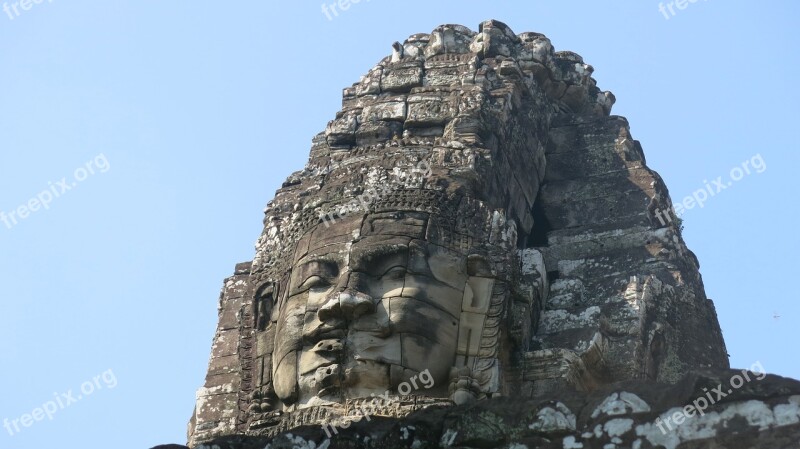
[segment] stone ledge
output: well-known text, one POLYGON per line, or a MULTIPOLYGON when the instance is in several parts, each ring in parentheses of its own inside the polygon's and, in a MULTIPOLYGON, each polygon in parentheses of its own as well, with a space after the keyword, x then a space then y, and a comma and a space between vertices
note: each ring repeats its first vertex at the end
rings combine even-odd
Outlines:
MULTIPOLYGON (((572 448, 589 449, 637 447, 641 449, 722 447, 730 449, 760 448, 769 449, 786 448, 800 440, 800 382, 782 377, 748 372, 751 381, 704 409, 702 414, 685 415, 680 425, 671 421, 676 416, 684 416, 684 407, 703 397, 718 384, 729 385, 730 379, 744 374, 739 370, 695 371, 674 385, 642 381, 628 381, 606 386, 589 393, 563 390, 525 400, 514 398, 494 398, 466 406, 435 406, 423 409, 404 418, 373 418, 356 422, 329 439, 320 425, 302 426, 272 438, 233 436, 205 442, 194 449, 283 449, 298 448, 331 449, 418 448, 557 449, 572 448)), ((183 446, 158 446, 164 449, 183 448, 183 446)))

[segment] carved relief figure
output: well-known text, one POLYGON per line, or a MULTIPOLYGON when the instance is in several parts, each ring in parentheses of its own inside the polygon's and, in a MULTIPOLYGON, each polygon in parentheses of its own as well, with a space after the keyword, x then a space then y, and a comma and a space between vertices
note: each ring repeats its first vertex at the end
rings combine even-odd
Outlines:
POLYGON ((220 318, 205 386, 198 391, 196 412, 190 425, 190 442, 208 441, 219 435, 269 435, 303 424, 318 424, 345 415, 373 397, 389 397, 375 413, 397 417, 431 403, 461 404, 496 395, 526 397, 563 388, 588 391, 613 381, 647 378, 672 383, 694 366, 727 367, 724 346, 712 303, 705 295, 697 264, 674 224, 659 224, 649 211, 670 209, 670 198, 659 176, 645 165, 643 153, 624 118, 610 115, 614 96, 597 88, 592 67, 574 52, 557 52, 541 33, 515 34, 502 22, 487 21, 475 32, 459 25, 442 25, 429 34, 413 34, 344 93, 342 109, 313 141, 307 166, 288 177, 267 208, 253 263, 241 264, 227 282, 220 301, 220 318), (424 372, 432 387, 411 388, 424 372), (403 176, 423 167, 425 176, 403 176))
MULTIPOLYGON (((424 390, 425 395, 465 402, 499 392, 498 352, 501 314, 512 293, 508 282, 519 275, 512 270, 494 268, 512 266, 517 257, 514 225, 473 200, 475 215, 459 220, 458 213, 448 216, 433 212, 448 203, 469 202, 457 195, 449 199, 437 195, 435 201, 419 201, 410 210, 380 201, 371 212, 348 217, 329 227, 319 223, 306 231, 296 246, 282 299, 272 307, 272 322, 262 331, 274 333, 270 381, 265 386, 280 405, 274 409, 287 410, 340 403, 349 398, 365 398, 389 392, 401 394, 397 387, 427 370, 436 387, 424 390)), ((269 347, 258 350, 266 355, 269 347)))

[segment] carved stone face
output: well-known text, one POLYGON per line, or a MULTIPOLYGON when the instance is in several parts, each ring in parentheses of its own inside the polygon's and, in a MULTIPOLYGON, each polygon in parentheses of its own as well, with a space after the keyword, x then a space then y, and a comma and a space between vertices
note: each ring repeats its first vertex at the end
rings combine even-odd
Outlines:
POLYGON ((464 353, 476 354, 485 312, 481 303, 487 302, 493 280, 469 275, 467 255, 425 241, 427 214, 410 212, 381 214, 348 218, 330 225, 320 224, 300 241, 295 255, 286 303, 280 305, 273 361, 275 392, 284 404, 296 403, 307 406, 381 394, 388 390, 396 394, 398 385, 427 370, 434 386, 417 381, 413 394, 445 397, 450 369, 459 363, 464 364, 464 353))

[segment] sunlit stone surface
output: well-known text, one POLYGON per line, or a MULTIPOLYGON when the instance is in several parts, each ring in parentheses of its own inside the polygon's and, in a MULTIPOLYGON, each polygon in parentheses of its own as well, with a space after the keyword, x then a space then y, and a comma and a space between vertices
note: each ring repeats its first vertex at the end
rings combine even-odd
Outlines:
POLYGON ((668 193, 659 175, 647 167, 641 145, 631 136, 626 119, 609 114, 615 98, 596 87, 592 67, 572 52, 555 52, 547 37, 537 33, 516 34, 501 22, 487 21, 476 31, 448 24, 387 47, 388 56, 344 93, 343 108, 313 141, 307 167, 289 176, 268 207, 253 261, 238 265, 223 289, 208 374, 189 427, 190 446, 213 441, 221 448, 269 447, 337 447, 343 434, 352 436, 348 447, 656 447, 676 447, 680 442, 725 437, 728 428, 762 416, 752 435, 781 427, 797 435, 798 383, 768 378, 761 385, 786 385, 766 403, 753 396, 716 403, 717 410, 667 435, 655 428, 657 416, 691 402, 705 383, 729 373, 726 351, 712 302, 705 295, 697 261, 682 240, 678 222, 661 222, 653 212, 672 209, 668 193))

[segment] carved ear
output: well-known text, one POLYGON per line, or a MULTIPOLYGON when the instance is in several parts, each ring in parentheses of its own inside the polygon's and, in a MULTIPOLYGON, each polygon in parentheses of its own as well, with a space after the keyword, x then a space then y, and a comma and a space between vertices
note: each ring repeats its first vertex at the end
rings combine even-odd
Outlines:
POLYGON ((489 278, 493 276, 491 265, 485 256, 478 254, 470 254, 467 259, 467 272, 468 276, 484 277, 489 278))
POLYGON ((459 324, 459 331, 457 351, 457 366, 465 366, 473 362, 480 352, 480 345, 486 321, 486 316, 490 305, 494 281, 490 265, 487 259, 482 255, 474 254, 467 257, 467 271, 468 277, 465 285, 459 324))
POLYGON ((273 382, 273 386, 276 396, 285 404, 293 404, 297 399, 298 393, 297 369, 298 353, 294 351, 289 353, 279 362, 275 368, 275 373, 273 382))
POLYGON ((270 320, 274 304, 274 284, 270 283, 264 283, 257 291, 254 297, 254 311, 253 315, 254 319, 254 326, 256 330, 261 331, 265 330, 270 320))

